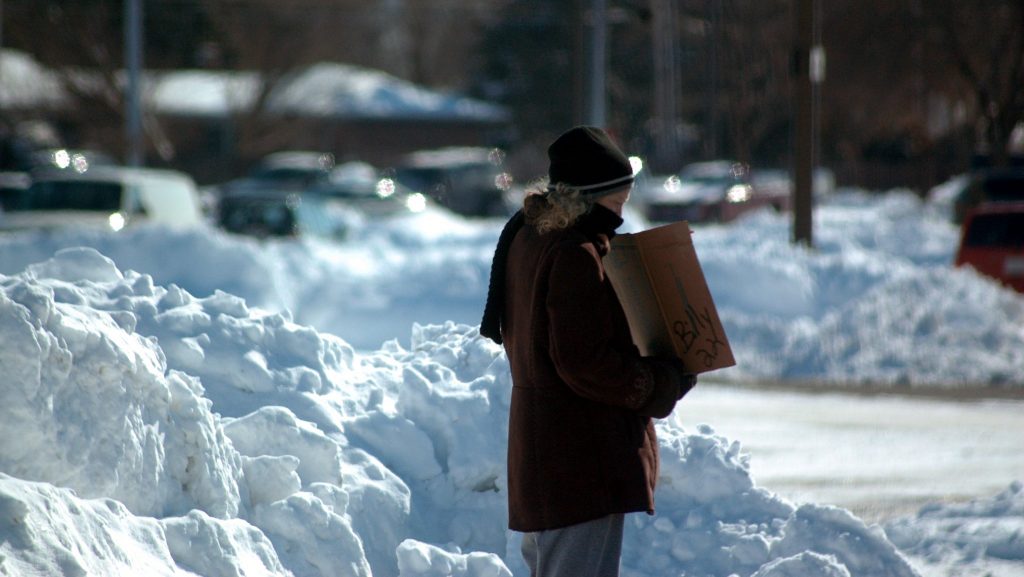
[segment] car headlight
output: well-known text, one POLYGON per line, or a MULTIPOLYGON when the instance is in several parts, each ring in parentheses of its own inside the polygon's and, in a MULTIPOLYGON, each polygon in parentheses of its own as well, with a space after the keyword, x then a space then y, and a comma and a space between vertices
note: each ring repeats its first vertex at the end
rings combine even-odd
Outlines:
POLYGON ((394 181, 389 178, 383 178, 376 183, 375 190, 377 196, 382 199, 388 198, 394 194, 396 187, 394 181))
POLYGON ((108 224, 111 229, 116 232, 122 230, 126 224, 126 220, 123 214, 119 212, 116 212, 109 215, 108 220, 108 224))
POLYGON ((426 208, 426 197, 420 193, 412 193, 406 199, 405 204, 406 208, 412 212, 423 212, 426 208))
POLYGON ((507 172, 503 172, 495 176, 494 180, 494 184, 497 189, 504 191, 510 190, 513 184, 513 178, 511 174, 507 172))
POLYGON ((748 201, 751 198, 752 190, 750 186, 745 184, 736 184, 729 188, 726 194, 726 200, 731 203, 739 203, 748 201))

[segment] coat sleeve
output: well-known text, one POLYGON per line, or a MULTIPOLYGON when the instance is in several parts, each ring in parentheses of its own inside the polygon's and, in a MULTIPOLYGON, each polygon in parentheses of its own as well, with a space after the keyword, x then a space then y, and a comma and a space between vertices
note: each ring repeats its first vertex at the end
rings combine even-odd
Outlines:
POLYGON ((593 245, 566 243, 554 248, 546 303, 549 322, 549 353, 559 376, 576 394, 595 401, 634 410, 650 416, 663 417, 670 413, 678 396, 679 384, 674 365, 668 362, 641 357, 628 338, 613 333, 622 327, 615 320, 621 309, 614 293, 606 283, 599 256, 593 245))

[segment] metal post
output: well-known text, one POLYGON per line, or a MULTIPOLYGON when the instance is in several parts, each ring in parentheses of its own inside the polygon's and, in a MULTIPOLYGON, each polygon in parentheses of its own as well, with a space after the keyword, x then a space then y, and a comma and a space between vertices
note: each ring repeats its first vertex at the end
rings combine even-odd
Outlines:
POLYGON ((673 170, 677 169, 680 160, 677 136, 677 122, 678 65, 675 36, 676 16, 674 0, 651 0, 653 40, 653 54, 655 94, 654 105, 655 128, 655 159, 659 170, 663 171, 667 168, 673 170))
POLYGON ((606 121, 606 43, 607 25, 606 0, 592 0, 591 17, 591 38, 590 61, 591 66, 589 82, 588 124, 604 128, 606 121))
POLYGON ((3 48, 3 0, 0 0, 0 50, 4 49, 3 48))
POLYGON ((812 188, 814 120, 813 103, 813 89, 811 71, 811 55, 813 42, 814 0, 797 0, 795 18, 796 43, 793 61, 794 87, 794 156, 792 180, 793 184, 793 242, 812 247, 812 188))
MULTIPOLYGON (((0 60, 2 60, 3 40, 3 24, 4 20, 3 15, 3 0, 0 0, 0 60)), ((4 82, 3 81, 2 74, 2 66, 0 66, 0 83, 4 82)))
POLYGON ((126 165, 134 167, 142 166, 143 161, 143 148, 141 113, 141 87, 142 39, 142 0, 125 0, 125 27, 124 31, 126 46, 126 63, 127 79, 125 88, 126 122, 126 165))
POLYGON ((722 0, 707 0, 707 20, 708 24, 707 45, 708 54, 707 59, 708 85, 705 98, 706 116, 705 124, 704 153, 705 158, 710 159, 718 158, 720 151, 720 121, 719 117, 720 69, 720 58, 719 49, 722 21, 722 0))

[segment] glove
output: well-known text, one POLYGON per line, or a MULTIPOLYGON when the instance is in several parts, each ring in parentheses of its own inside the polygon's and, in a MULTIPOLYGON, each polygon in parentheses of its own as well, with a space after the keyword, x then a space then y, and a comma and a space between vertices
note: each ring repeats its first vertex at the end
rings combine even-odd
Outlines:
POLYGON ((697 383, 697 374, 693 373, 680 373, 679 394, 677 400, 680 399, 693 389, 697 383))
POLYGON ((655 385, 649 400, 636 411, 642 415, 661 419, 670 415, 677 402, 696 385, 696 374, 686 372, 682 362, 675 358, 655 358, 649 359, 652 363, 652 369, 655 375, 655 385))

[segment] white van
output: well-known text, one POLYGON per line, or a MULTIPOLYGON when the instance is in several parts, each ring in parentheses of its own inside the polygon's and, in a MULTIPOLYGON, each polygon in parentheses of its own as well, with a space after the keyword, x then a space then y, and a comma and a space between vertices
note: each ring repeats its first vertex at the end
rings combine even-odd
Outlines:
POLYGON ((158 169, 98 166, 79 173, 72 170, 48 171, 33 175, 31 185, 23 191, 5 196, 0 217, 0 230, 49 229, 78 226, 97 227, 117 231, 131 225, 147 222, 177 227, 197 226, 204 223, 197 186, 191 177, 178 171, 158 169))

